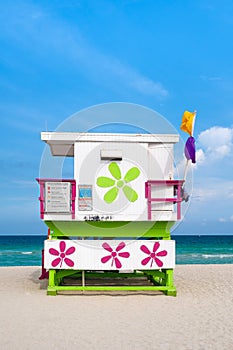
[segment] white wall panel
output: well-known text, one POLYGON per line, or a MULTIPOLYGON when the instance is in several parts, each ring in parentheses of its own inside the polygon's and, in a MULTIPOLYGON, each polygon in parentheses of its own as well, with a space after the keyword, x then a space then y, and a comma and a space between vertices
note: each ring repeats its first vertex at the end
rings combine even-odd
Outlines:
POLYGON ((174 268, 175 264, 175 241, 169 240, 45 240, 45 269, 69 269, 92 270, 152 270, 164 268, 174 268))

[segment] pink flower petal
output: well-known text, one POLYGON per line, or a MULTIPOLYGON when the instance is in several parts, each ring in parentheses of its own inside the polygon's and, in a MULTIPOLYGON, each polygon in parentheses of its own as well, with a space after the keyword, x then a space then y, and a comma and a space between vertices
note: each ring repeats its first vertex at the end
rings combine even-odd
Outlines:
POLYGON ((147 254, 151 254, 150 250, 144 245, 143 244, 140 248, 143 252, 147 254))
POLYGON ((113 250, 108 243, 106 243, 106 242, 102 244, 102 247, 106 250, 110 252, 114 251, 113 250))
POLYGON ((157 251, 156 256, 166 256, 168 252, 165 250, 162 251, 158 252, 157 251))
POLYGON ((63 252, 65 251, 66 247, 66 243, 63 241, 61 241, 60 244, 60 251, 63 252))
POLYGON ((60 263, 62 259, 61 258, 57 258, 52 261, 52 266, 55 267, 60 263))
POLYGON ((122 266, 122 265, 119 259, 117 257, 114 259, 115 261, 116 268, 121 268, 122 266))
POLYGON ((50 254, 57 256, 59 256, 60 252, 53 248, 50 248, 49 251, 50 254))
POLYGON ((128 252, 122 252, 118 253, 119 256, 124 258, 128 258, 130 255, 130 253, 128 252))
POLYGON ((113 257, 110 255, 108 256, 102 257, 101 260, 102 263, 105 263, 111 259, 113 257))
POLYGON ((73 254, 75 251, 75 247, 70 247, 70 249, 69 247, 65 253, 67 255, 73 254))
POLYGON ((153 252, 156 252, 160 246, 160 243, 159 242, 155 242, 153 248, 153 252))
POLYGON ((73 267, 74 266, 74 262, 70 259, 68 258, 64 258, 64 262, 70 267, 73 267))
POLYGON ((158 267, 162 267, 163 266, 163 262, 159 259, 155 257, 154 259, 158 267))
POLYGON ((140 264, 145 265, 150 261, 151 257, 149 257, 151 256, 147 257, 140 262, 142 263, 140 264))
POLYGON ((125 243, 124 242, 120 242, 122 243, 119 243, 116 249, 117 252, 121 250, 125 247, 125 243))

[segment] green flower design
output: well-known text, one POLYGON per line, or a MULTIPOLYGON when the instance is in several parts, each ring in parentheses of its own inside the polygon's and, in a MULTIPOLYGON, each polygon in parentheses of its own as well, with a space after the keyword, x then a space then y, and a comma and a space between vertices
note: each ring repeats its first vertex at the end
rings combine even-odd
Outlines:
POLYGON ((113 177, 114 179, 107 177, 102 176, 97 178, 97 182, 96 182, 99 187, 106 188, 113 187, 105 193, 104 198, 105 202, 109 203, 109 204, 115 201, 116 200, 120 190, 121 188, 126 197, 130 202, 134 202, 138 199, 138 195, 136 191, 134 190, 129 186, 126 184, 134 180, 140 175, 140 171, 137 167, 133 167, 128 170, 123 179, 122 178, 121 172, 120 168, 117 163, 113 162, 111 163, 110 163, 108 167, 109 171, 113 177))

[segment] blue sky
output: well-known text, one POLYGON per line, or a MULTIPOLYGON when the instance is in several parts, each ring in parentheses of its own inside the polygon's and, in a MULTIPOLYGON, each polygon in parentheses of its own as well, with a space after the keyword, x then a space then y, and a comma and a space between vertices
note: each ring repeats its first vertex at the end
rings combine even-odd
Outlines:
MULTIPOLYGON (((1 234, 43 234, 47 231, 39 218, 38 189, 35 179, 39 173, 40 160, 45 145, 40 140, 40 132, 47 129, 53 131, 68 117, 78 111, 97 104, 112 102, 129 102, 145 106, 156 111, 169 120, 185 139, 187 135, 178 129, 184 109, 198 110, 194 135, 196 139, 197 163, 193 170, 194 183, 192 200, 184 220, 173 233, 180 234, 233 234, 233 101, 233 48, 232 44, 233 26, 233 1, 206 0, 188 1, 119 0, 65 1, 59 0, 15 1, 0 1, 0 67, 1 159, 1 215, 1 234)), ((133 116, 126 122, 134 124, 133 116)))

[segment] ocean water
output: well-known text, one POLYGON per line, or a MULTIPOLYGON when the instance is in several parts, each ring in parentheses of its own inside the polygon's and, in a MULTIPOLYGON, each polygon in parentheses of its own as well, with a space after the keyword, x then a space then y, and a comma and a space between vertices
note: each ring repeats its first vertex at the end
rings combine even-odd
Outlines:
MULTIPOLYGON (((233 236, 223 236, 225 235, 217 236, 183 236, 174 236, 171 238, 176 240, 176 264, 233 264, 233 236)), ((47 236, 0 236, 0 266, 41 266, 41 251, 43 247, 43 243, 47 236)))
POLYGON ((176 263, 179 264, 233 264, 233 235, 218 235, 188 236, 183 236, 182 235, 171 237, 176 240, 176 263))
POLYGON ((44 240, 48 237, 44 236, 28 236, 0 236, 0 266, 37 266, 41 265, 41 249, 42 251, 44 240))

